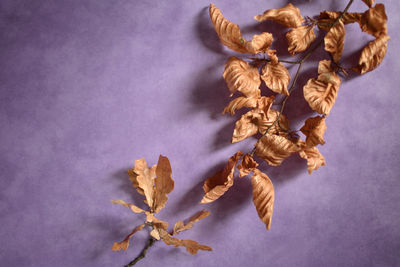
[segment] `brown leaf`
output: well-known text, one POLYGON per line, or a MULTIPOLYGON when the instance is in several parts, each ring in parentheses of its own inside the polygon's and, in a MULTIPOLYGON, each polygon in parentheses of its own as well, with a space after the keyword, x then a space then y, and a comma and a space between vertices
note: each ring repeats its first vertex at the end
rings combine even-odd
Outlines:
POLYGON ((282 94, 289 95, 288 88, 290 77, 289 71, 287 69, 282 63, 278 62, 277 64, 273 64, 272 62, 267 62, 263 68, 262 69, 262 73, 261 77, 264 81, 268 88, 277 93, 282 94))
POLYGON ((231 157, 226 165, 223 170, 219 171, 205 181, 203 188, 205 194, 200 203, 208 203, 212 202, 216 200, 224 194, 233 184, 234 176, 234 172, 235 166, 237 162, 243 154, 243 153, 239 151, 231 157))
POLYGON ((239 171, 239 177, 241 178, 248 175, 252 170, 253 172, 258 165, 258 164, 249 154, 245 154, 237 168, 239 171))
POLYGON ((176 247, 182 246, 186 247, 186 250, 191 254, 197 254, 197 251, 200 250, 212 251, 212 248, 208 246, 199 244, 195 241, 191 240, 183 240, 176 238, 172 237, 169 233, 162 229, 159 229, 159 233, 162 241, 166 244, 168 245, 172 245, 176 247))
POLYGON ((256 155, 267 162, 269 165, 276 166, 280 165, 283 161, 285 159, 291 155, 292 153, 299 152, 300 148, 294 143, 288 139, 284 137, 273 134, 268 134, 259 139, 259 140, 256 144, 256 155))
POLYGON ((302 52, 309 48, 312 43, 316 38, 316 36, 314 32, 314 27, 315 26, 312 25, 308 26, 303 26, 296 28, 294 28, 287 33, 286 36, 289 45, 288 49, 289 53, 293 56, 295 53, 302 52))
POLYGON ((123 250, 127 250, 127 249, 129 245, 129 239, 137 232, 143 229, 145 225, 146 224, 142 224, 140 225, 134 229, 133 230, 123 241, 119 242, 115 242, 113 245, 112 250, 114 251, 123 250))
POLYGON ((258 15, 254 17, 254 19, 260 22, 267 20, 272 20, 283 25, 287 27, 293 28, 300 27, 304 21, 304 19, 301 15, 299 9, 290 3, 289 4, 284 7, 285 8, 275 9, 270 9, 265 11, 262 15, 258 15))
POLYGON ((271 45, 273 41, 273 37, 271 33, 265 32, 262 33, 258 35, 254 35, 251 41, 246 42, 245 45, 247 52, 253 54, 262 53, 266 53, 271 45))
POLYGON ((373 3, 374 5, 374 0, 362 0, 368 7, 372 7, 373 3))
POLYGON ((181 232, 192 228, 194 223, 200 220, 209 216, 210 212, 206 210, 201 210, 189 218, 187 223, 186 224, 182 221, 178 221, 174 226, 173 231, 173 235, 175 235, 181 232))
POLYGON ((132 212, 137 213, 141 213, 145 212, 144 210, 140 208, 135 205, 130 203, 126 203, 125 201, 121 200, 111 200, 112 205, 113 204, 117 204, 122 205, 131 209, 132 212))
MULTIPOLYGON (((318 18, 318 27, 326 31, 328 31, 331 26, 334 22, 341 14, 341 12, 331 11, 323 11, 318 18)), ((363 14, 361 13, 357 13, 347 12, 342 18, 341 20, 345 25, 357 22, 361 24, 361 18, 363 14)))
POLYGON ((344 47, 345 37, 345 28, 343 22, 339 21, 338 21, 335 26, 330 29, 330 30, 326 35, 324 39, 325 45, 325 49, 326 51, 331 53, 335 62, 339 61, 342 55, 344 47))
POLYGON ((154 201, 154 210, 157 214, 162 208, 164 208, 168 198, 167 194, 168 194, 173 190, 174 186, 174 182, 171 176, 172 171, 170 163, 167 157, 160 155, 159 158, 156 170, 155 188, 154 201))
POLYGON ((280 128, 278 123, 275 123, 275 125, 273 125, 274 123, 277 119, 280 112, 276 110, 270 109, 268 112, 267 116, 259 116, 257 119, 257 123, 258 129, 261 134, 264 134, 269 128, 268 133, 280 134, 282 131, 286 131, 289 130, 289 120, 282 113, 280 116, 280 125, 284 128, 282 129, 280 128))
POLYGON ((255 169, 252 178, 253 198, 253 202, 256 208, 258 214, 261 220, 265 223, 268 230, 270 229, 273 212, 274 202, 274 189, 273 185, 268 176, 257 169, 255 169))
POLYGON ((362 14, 360 25, 362 30, 363 31, 376 37, 377 38, 382 35, 387 35, 387 17, 384 4, 377 4, 372 8, 371 8, 362 14))
POLYGON ((254 108, 258 105, 257 104, 258 99, 253 97, 244 97, 240 96, 242 97, 238 97, 231 101, 230 102, 224 109, 222 113, 222 114, 229 113, 232 115, 234 115, 236 110, 240 109, 244 107, 250 108, 254 108))
POLYGON ((361 55, 359 61, 359 65, 352 69, 362 74, 371 71, 378 67, 383 60, 387 51, 387 43, 390 38, 388 35, 382 35, 375 40, 371 42, 362 50, 361 55))
POLYGON ((323 139, 324 131, 325 133, 327 126, 326 128, 325 118, 321 116, 317 116, 315 117, 309 118, 305 121, 305 125, 300 129, 301 132, 306 135, 306 144, 308 147, 312 147, 321 144, 321 145, 325 144, 324 137, 323 139))
POLYGON ((223 75, 224 78, 231 93, 231 97, 237 90, 241 92, 247 97, 254 97, 256 98, 260 96, 260 90, 259 88, 261 84, 260 75, 257 68, 250 65, 247 62, 235 57, 230 57, 225 65, 225 69, 223 75))
POLYGON ((316 170, 320 167, 325 165, 326 163, 324 158, 317 148, 315 147, 306 147, 298 153, 303 158, 307 160, 308 172, 310 175, 312 172, 312 171, 316 170))
POLYGON ((166 231, 167 230, 169 225, 168 222, 167 222, 160 220, 153 215, 155 214, 148 212, 146 212, 146 222, 151 223, 156 227, 162 229, 166 231))
POLYGON ((264 111, 268 118, 268 113, 275 99, 275 96, 271 96, 267 97, 265 96, 263 96, 257 99, 257 109, 260 110, 264 111))
POLYGON ((133 182, 134 187, 136 183, 138 187, 137 191, 141 194, 145 194, 146 199, 145 203, 151 208, 153 207, 154 189, 154 183, 156 168, 158 166, 154 165, 152 168, 148 168, 147 164, 144 158, 143 158, 139 160, 135 160, 135 166, 133 170, 133 172, 137 174, 136 181, 137 182, 133 182))
POLYGON ((230 142, 235 143, 241 141, 256 134, 258 132, 257 119, 258 118, 254 116, 258 116, 260 112, 259 110, 252 110, 248 112, 241 116, 240 120, 236 121, 235 128, 233 134, 232 141, 230 142))

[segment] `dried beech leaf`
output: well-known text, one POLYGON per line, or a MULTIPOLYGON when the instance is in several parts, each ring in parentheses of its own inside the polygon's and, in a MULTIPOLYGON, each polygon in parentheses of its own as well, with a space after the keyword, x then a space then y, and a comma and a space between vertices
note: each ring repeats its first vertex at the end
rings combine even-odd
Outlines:
POLYGON ((278 64, 279 60, 276 54, 276 50, 268 50, 267 53, 271 63, 274 64, 278 64))
POLYGON ((372 8, 371 8, 362 14, 360 25, 363 32, 366 32, 378 38, 379 36, 383 35, 387 35, 387 17, 384 4, 377 4, 372 8))
POLYGON ((378 67, 383 60, 387 51, 387 43, 390 38, 388 35, 382 35, 375 40, 371 42, 363 49, 359 60, 359 64, 354 70, 362 74, 373 70, 378 67))
POLYGON ((187 223, 186 224, 182 221, 178 221, 174 226, 173 231, 173 235, 175 235, 181 232, 192 228, 194 223, 209 216, 210 212, 206 210, 201 210, 189 218, 187 223))
MULTIPOLYGON (((144 158, 143 158, 139 160, 135 160, 135 166, 133 170, 137 175, 136 180, 138 187, 138 192, 145 195, 146 199, 145 203, 151 208, 153 207, 154 189, 154 182, 156 169, 156 165, 155 164, 152 168, 148 168, 147 164, 144 158)), ((135 181, 134 184, 135 186, 135 181)))
POLYGON ((199 244, 195 241, 191 240, 183 240, 176 238, 172 237, 169 233, 162 229, 159 229, 160 236, 162 241, 166 244, 168 245, 172 245, 176 247, 182 246, 186 247, 186 250, 191 254, 197 254, 197 251, 200 250, 212 251, 212 248, 208 246, 199 244))
POLYGON ((368 7, 372 7, 373 3, 374 5, 374 0, 362 0, 368 7))
POLYGON ((257 169, 255 169, 252 178, 253 198, 253 202, 256 208, 258 214, 261 220, 265 223, 268 230, 270 229, 273 212, 274 202, 274 189, 273 185, 268 176, 257 169))
POLYGON ((285 137, 272 134, 267 134, 260 139, 256 144, 256 155, 267 162, 269 165, 276 166, 280 165, 283 161, 293 153, 299 152, 300 148, 294 143, 285 137))
POLYGON ((226 165, 223 170, 219 171, 205 181, 203 188, 205 194, 200 203, 208 203, 212 202, 216 200, 224 194, 233 184, 234 176, 234 172, 235 166, 237 162, 243 154, 243 153, 239 151, 231 157, 226 165))
POLYGON ((315 117, 309 118, 305 121, 305 125, 300 129, 301 132, 306 135, 306 144, 308 147, 312 147, 321 144, 321 145, 325 144, 325 141, 323 137, 327 127, 326 128, 325 118, 321 116, 317 116, 315 117))
MULTIPOLYGON (((318 20, 318 27, 326 31, 328 31, 331 26, 334 22, 341 14, 341 12, 331 11, 325 11, 321 12, 319 17, 318 20)), ((347 12, 342 18, 341 20, 345 25, 356 22, 361 23, 361 18, 363 14, 364 13, 357 13, 347 12)))
POLYGON ((241 178, 248 175, 250 172, 255 170, 258 165, 258 164, 249 154, 245 154, 237 168, 239 171, 239 177, 241 178))
POLYGON ((279 126, 278 123, 273 124, 277 119, 280 112, 276 110, 270 109, 268 112, 268 116, 259 116, 257 120, 257 124, 259 132, 263 135, 269 128, 268 133, 279 134, 280 132, 289 130, 289 120, 282 113, 280 116, 280 124, 283 128, 282 130, 279 126))
POLYGON ((262 15, 258 15, 253 18, 259 22, 267 20, 272 20, 283 25, 287 27, 293 28, 300 27, 304 21, 304 18, 301 16, 299 8, 296 7, 290 3, 289 4, 284 7, 285 8, 275 9, 270 9, 265 11, 262 15))
POLYGON ((140 208, 133 204, 125 202, 126 201, 120 200, 111 200, 112 205, 113 204, 117 204, 122 205, 131 209, 132 212, 137 213, 141 213, 145 212, 144 210, 140 208))
POLYGON ((146 222, 152 223, 155 227, 162 229, 167 230, 169 225, 168 222, 167 222, 160 220, 153 215, 155 214, 148 212, 146 212, 146 222))
POLYGON ((151 236, 157 240, 160 240, 160 237, 159 232, 155 227, 150 233, 151 236))
POLYGON ((257 99, 257 109, 260 110, 264 111, 268 118, 268 113, 271 107, 274 102, 275 98, 275 96, 271 96, 267 97, 265 96, 263 96, 257 99))
POLYGON ((261 77, 264 81, 268 88, 277 93, 282 94, 289 95, 288 88, 290 77, 289 71, 287 69, 283 64, 279 62, 276 64, 269 62, 265 64, 265 65, 262 69, 262 73, 261 77))
POLYGON ((168 198, 167 194, 168 194, 173 190, 174 186, 174 182, 171 176, 172 171, 170 163, 167 157, 160 155, 159 158, 156 170, 155 188, 154 201, 154 210, 157 214, 162 208, 164 208, 168 198))
POLYGON ((247 49, 245 47, 245 41, 241 34, 239 26, 231 22, 224 17, 219 9, 213 4, 211 4, 209 10, 210 18, 213 24, 217 34, 222 44, 231 49, 235 51, 243 53, 247 53, 247 49))
POLYGON ((145 225, 143 224, 140 225, 134 229, 133 230, 123 241, 119 242, 115 242, 112 247, 113 252, 114 251, 123 250, 127 250, 127 249, 129 245, 129 239, 137 232, 143 229, 145 225))
POLYGON ((256 98, 260 96, 260 88, 261 82, 260 75, 257 68, 250 65, 247 62, 235 57, 230 57, 225 65, 225 69, 223 75, 224 78, 231 93, 231 97, 236 91, 239 91, 247 97, 254 97, 256 98))
POLYGON ((251 108, 253 108, 257 106, 257 98, 251 97, 250 98, 244 97, 240 96, 242 97, 238 97, 231 101, 230 102, 224 109, 222 113, 222 114, 229 113, 232 115, 234 115, 236 110, 240 109, 244 107, 251 108))
POLYGON ((258 35, 254 35, 251 41, 246 42, 245 45, 247 52, 253 54, 262 53, 266 53, 271 45, 273 41, 273 37, 271 33, 265 32, 262 33, 258 35))
POLYGON ((331 53, 335 62, 339 61, 342 55, 344 47, 345 37, 345 28, 343 22, 339 21, 338 21, 335 26, 330 29, 330 30, 326 35, 324 39, 325 45, 325 49, 326 51, 331 53))
POLYGON ((305 148, 299 152, 299 155, 303 158, 307 160, 308 172, 310 175, 312 172, 312 171, 316 170, 320 167, 325 165, 326 163, 324 158, 317 148, 315 147, 307 147, 305 148))
POLYGON ((241 141, 256 134, 258 131, 257 120, 254 116, 260 111, 254 110, 252 110, 248 112, 241 116, 240 120, 236 121, 235 128, 233 134, 232 141, 230 142, 235 143, 241 141))
POLYGON ((314 32, 314 27, 315 26, 312 25, 308 26, 303 26, 296 28, 294 28, 287 33, 286 36, 289 45, 288 49, 289 53, 293 56, 296 53, 302 52, 309 48, 312 43, 316 38, 316 36, 314 32))

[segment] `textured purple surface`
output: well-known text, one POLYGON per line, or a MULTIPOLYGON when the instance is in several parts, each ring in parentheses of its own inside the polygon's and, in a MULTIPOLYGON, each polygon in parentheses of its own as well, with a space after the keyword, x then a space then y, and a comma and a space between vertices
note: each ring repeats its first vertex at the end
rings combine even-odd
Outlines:
MULTIPOLYGON (((120 199, 144 205, 130 184, 125 170, 132 166, 135 159, 145 157, 150 164, 155 164, 160 153, 170 158, 176 187, 160 217, 173 223, 205 207, 212 211, 211 216, 196 225, 193 230, 182 234, 181 238, 190 238, 213 247, 215 252, 201 252, 194 257, 181 249, 157 243, 139 266, 397 266, 400 262, 400 187, 399 96, 399 1, 385 1, 391 38, 386 59, 378 69, 361 77, 355 76, 343 81, 336 104, 327 120, 326 145, 320 148, 328 164, 309 176, 304 161, 295 155, 276 168, 263 167, 274 183, 276 192, 275 207, 271 231, 267 231, 259 219, 251 199, 251 185, 248 179, 238 180, 228 193, 214 204, 203 206, 197 204, 202 196, 201 182, 217 170, 236 150, 249 151, 256 139, 250 139, 234 145, 229 144, 235 118, 219 114, 228 101, 228 92, 221 76, 225 60, 233 53, 221 47, 209 21, 207 10, 208 1, 116 1, 98 0, 76 1, 47 1, 1 0, 0 5, 0 232, 0 266, 122 266, 135 257, 143 247, 149 233, 142 231, 134 237, 127 252, 111 252, 112 242, 120 240, 145 218, 141 215, 134 215, 125 208, 111 204, 109 199, 120 199)), ((256 24, 251 18, 267 9, 285 6, 286 1, 220 1, 214 1, 228 19, 240 25, 247 37, 262 30, 274 32, 274 37, 283 28, 272 23, 256 24)), ((287 113, 294 129, 300 127, 303 120, 312 114, 298 88, 289 102, 287 113)), ((370 38, 355 25, 347 27, 346 57, 350 63, 370 38)), ((342 10, 348 1, 294 1, 302 10, 302 14, 312 16, 325 9, 342 10)), ((317 60, 327 56, 321 49, 306 66, 300 85, 316 74, 317 60)), ((364 10, 365 6, 360 0, 356 0, 351 10, 364 10)), ((285 42, 281 41, 277 47, 279 54, 287 55, 285 42)))

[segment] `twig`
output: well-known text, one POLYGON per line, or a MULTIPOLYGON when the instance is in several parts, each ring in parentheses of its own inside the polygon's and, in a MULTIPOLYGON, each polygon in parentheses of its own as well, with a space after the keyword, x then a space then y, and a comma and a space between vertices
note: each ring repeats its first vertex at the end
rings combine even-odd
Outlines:
POLYGON ((154 245, 154 244, 157 240, 152 237, 150 237, 147 244, 146 245, 138 256, 128 264, 124 266, 126 267, 130 267, 134 265, 139 261, 145 257, 148 249, 152 246, 154 245))

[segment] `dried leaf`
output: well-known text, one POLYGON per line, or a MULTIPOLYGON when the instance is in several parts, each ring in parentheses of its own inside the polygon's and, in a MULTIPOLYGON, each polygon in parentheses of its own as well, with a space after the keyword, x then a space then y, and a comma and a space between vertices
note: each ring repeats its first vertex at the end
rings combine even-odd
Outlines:
POLYGON ((162 208, 164 208, 168 198, 167 194, 168 194, 173 190, 174 186, 174 182, 171 176, 172 171, 170 163, 167 157, 160 155, 159 158, 156 170, 155 188, 154 201, 154 210, 157 214, 162 208))
POLYGON ((289 4, 284 7, 285 8, 275 9, 271 9, 267 10, 261 15, 255 16, 254 19, 260 22, 264 21, 265 20, 272 20, 283 25, 287 27, 293 28, 300 27, 304 21, 304 19, 301 15, 299 9, 290 3, 289 4))
POLYGON ((305 125, 300 129, 301 132, 306 135, 306 144, 308 147, 312 147, 321 144, 321 145, 325 144, 325 142, 323 136, 325 131, 327 127, 326 128, 325 118, 321 116, 317 116, 315 117, 309 118, 305 121, 305 125))
POLYGON ((113 204, 117 204, 122 205, 131 209, 132 212, 137 213, 141 213, 145 212, 144 210, 140 208, 133 204, 125 202, 126 201, 120 200, 111 200, 112 205, 113 204))
POLYGON ((115 251, 123 250, 127 250, 127 249, 129 245, 129 239, 137 232, 143 229, 145 225, 146 224, 142 224, 140 225, 134 229, 133 230, 123 241, 119 242, 115 242, 113 245, 112 250, 115 251))
POLYGON ((362 51, 359 61, 359 65, 353 69, 361 74, 371 71, 378 67, 383 60, 387 51, 387 43, 390 38, 388 35, 382 35, 375 40, 369 43, 362 51))
POLYGON ((307 160, 308 172, 310 175, 312 172, 312 171, 316 170, 320 167, 325 165, 326 163, 324 158, 317 148, 315 147, 307 147, 305 148, 299 152, 299 155, 303 158, 307 160))
POLYGON ((150 233, 151 236, 157 240, 160 240, 161 239, 159 233, 158 229, 154 228, 150 233))
POLYGON ((362 14, 361 20, 360 24, 362 31, 366 32, 378 38, 379 36, 383 35, 387 35, 387 17, 384 4, 377 4, 372 8, 371 8, 362 14))
POLYGON ((262 69, 262 73, 261 77, 264 81, 268 88, 277 93, 282 94, 289 95, 288 88, 290 77, 289 71, 287 69, 283 64, 279 62, 276 64, 270 63, 272 62, 267 62, 263 68, 262 69))
POLYGON ((268 112, 267 116, 259 116, 257 119, 257 123, 258 129, 261 134, 264 134, 269 128, 268 133, 272 134, 278 134, 282 132, 282 131, 286 131, 289 130, 289 120, 282 113, 280 116, 280 126, 284 127, 283 128, 283 129, 280 128, 278 123, 275 123, 275 125, 273 125, 276 120, 277 120, 280 113, 280 112, 276 110, 270 109, 268 112))
POLYGON ((258 165, 258 164, 249 154, 245 154, 237 168, 239 171, 239 177, 241 178, 248 175, 252 170, 253 172, 258 165))
POLYGON ((160 220, 153 215, 155 214, 148 212, 146 212, 146 222, 151 223, 156 227, 162 229, 167 230, 169 225, 168 222, 167 222, 160 220))
POLYGON ((271 33, 265 32, 262 33, 258 35, 254 35, 251 41, 246 42, 245 46, 248 53, 254 54, 261 53, 266 53, 271 45, 273 41, 273 37, 271 33))
POLYGON ((253 198, 253 202, 256 208, 258 214, 261 220, 265 223, 268 230, 270 229, 273 212, 274 202, 274 189, 273 185, 268 176, 257 169, 255 169, 252 178, 253 198))
POLYGON ((257 99, 257 109, 260 110, 264 111, 268 118, 268 113, 275 99, 275 96, 271 96, 267 97, 265 96, 263 96, 257 99))
POLYGON ((231 97, 237 90, 241 92, 247 97, 254 97, 256 98, 260 96, 260 90, 259 88, 261 84, 260 75, 257 68, 250 65, 247 62, 235 57, 230 57, 225 65, 225 69, 223 75, 224 78, 231 93, 231 97))
POLYGON ((312 43, 316 38, 316 36, 314 32, 314 27, 315 26, 312 25, 308 26, 303 26, 296 28, 294 28, 287 33, 286 36, 289 45, 288 49, 289 53, 293 56, 295 53, 302 52, 309 48, 312 43))
MULTIPOLYGON (((328 31, 331 26, 334 22, 341 14, 341 12, 331 11, 325 11, 321 12, 319 17, 318 20, 318 27, 326 31, 328 31)), ((357 22, 361 24, 361 18, 363 14, 361 13, 357 13, 347 12, 342 18, 341 20, 345 25, 357 22)))
POLYGON ((256 107, 258 99, 253 97, 244 97, 240 96, 242 97, 238 97, 231 101, 230 102, 224 109, 222 113, 222 114, 229 113, 232 115, 234 115, 236 110, 243 108, 243 107, 252 108, 256 107))
POLYGON ((240 120, 236 121, 235 128, 233 134, 232 141, 230 142, 235 143, 241 141, 256 134, 258 132, 257 119, 255 116, 261 112, 258 110, 252 110, 248 112, 241 116, 240 120))
POLYGON ((195 241, 191 240, 183 240, 176 238, 172 237, 169 233, 162 229, 159 229, 160 236, 163 242, 168 245, 172 245, 176 247, 182 246, 186 247, 186 250, 191 254, 197 254, 197 251, 200 250, 212 251, 212 248, 208 246, 199 244, 195 241))
POLYGON ((373 3, 374 5, 374 0, 362 0, 368 7, 372 7, 373 3))
POLYGON ((212 202, 216 200, 220 197, 233 185, 234 173, 235 166, 237 162, 243 154, 243 153, 239 151, 231 157, 226 165, 223 170, 219 171, 205 181, 203 188, 205 195, 201 201, 201 203, 208 203, 212 202))
POLYGON ((146 198, 146 199, 145 203, 151 208, 153 207, 154 189, 154 183, 156 168, 158 166, 154 165, 152 168, 148 168, 147 164, 144 158, 143 158, 139 160, 135 160, 135 166, 133 170, 133 172, 137 174, 136 180, 133 184, 137 183, 138 188, 137 190, 140 194, 144 194, 146 198))
POLYGON ((209 216, 210 212, 206 210, 201 210, 189 218, 187 223, 186 224, 182 221, 178 221, 174 226, 173 231, 173 235, 175 235, 181 232, 192 228, 194 223, 209 216))
POLYGON ((272 134, 267 134, 260 139, 256 144, 256 155, 267 162, 269 165, 276 166, 280 165, 283 161, 293 153, 299 152, 300 148, 294 143, 285 137, 272 134))
POLYGON ((324 39, 325 45, 325 49, 326 51, 331 53, 335 62, 339 61, 342 55, 344 47, 345 37, 345 28, 343 22, 339 21, 338 21, 335 26, 330 29, 330 30, 326 35, 324 39))

